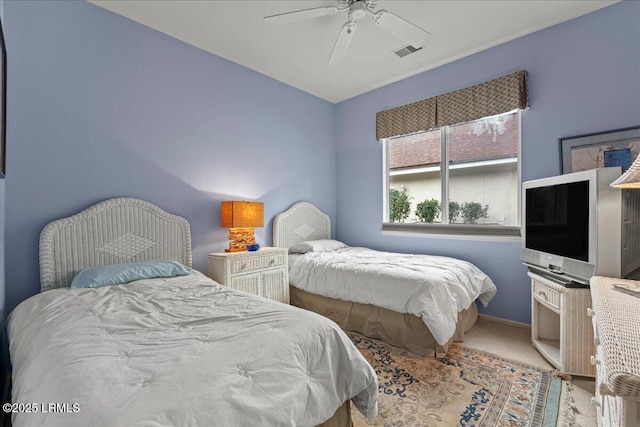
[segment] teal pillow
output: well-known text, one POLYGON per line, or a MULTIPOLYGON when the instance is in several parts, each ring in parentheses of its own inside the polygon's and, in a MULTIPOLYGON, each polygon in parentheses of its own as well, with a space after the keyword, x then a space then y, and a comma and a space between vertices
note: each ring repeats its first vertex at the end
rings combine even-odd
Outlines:
POLYGON ((172 261, 148 261, 133 263, 108 265, 89 268, 81 270, 74 278, 69 288, 97 288, 105 286, 123 284, 142 279, 161 278, 181 276, 186 275, 191 273, 191 269, 178 262, 172 261))

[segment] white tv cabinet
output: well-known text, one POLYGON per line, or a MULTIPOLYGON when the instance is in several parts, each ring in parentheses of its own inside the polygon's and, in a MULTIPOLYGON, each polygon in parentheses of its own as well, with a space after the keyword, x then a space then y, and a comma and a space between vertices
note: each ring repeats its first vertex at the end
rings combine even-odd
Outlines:
POLYGON ((591 377, 595 376, 595 368, 590 362, 590 357, 594 352, 593 330, 587 315, 587 310, 591 305, 591 294, 589 288, 573 288, 567 287, 549 277, 544 277, 529 270, 528 275, 531 279, 532 293, 532 344, 560 373, 591 377))

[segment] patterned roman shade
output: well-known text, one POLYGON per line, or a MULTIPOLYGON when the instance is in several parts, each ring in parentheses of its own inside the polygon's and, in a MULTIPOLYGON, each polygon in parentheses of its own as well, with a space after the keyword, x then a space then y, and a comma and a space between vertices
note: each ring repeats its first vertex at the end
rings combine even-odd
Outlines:
POLYGON ((377 113, 377 139, 396 137, 443 126, 467 122, 503 113, 517 109, 525 109, 528 105, 527 71, 523 70, 509 75, 463 89, 377 113))
POLYGON ((377 113, 377 139, 390 138, 390 137, 404 135, 426 130, 436 127, 436 98, 434 97, 399 107, 377 113))
POLYGON ((495 115, 518 109, 525 109, 528 101, 527 90, 527 71, 521 71, 467 88, 442 95, 437 97, 437 107, 438 111, 437 122, 438 127, 473 121, 481 118, 495 115))

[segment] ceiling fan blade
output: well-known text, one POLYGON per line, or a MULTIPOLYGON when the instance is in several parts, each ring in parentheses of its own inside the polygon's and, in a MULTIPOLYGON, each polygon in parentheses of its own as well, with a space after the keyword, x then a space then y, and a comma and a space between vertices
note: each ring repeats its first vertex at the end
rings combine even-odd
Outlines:
POLYGON ((339 63, 345 56, 354 34, 357 27, 356 22, 350 21, 345 24, 341 29, 335 44, 328 62, 331 66, 332 65, 339 63))
POLYGON ((322 7, 302 10, 280 14, 264 17, 263 20, 270 25, 277 25, 284 24, 301 20, 309 19, 324 16, 328 16, 333 15, 339 11, 343 11, 335 7, 328 6, 326 7, 322 7))
POLYGON ((403 19, 392 13, 385 10, 381 10, 374 14, 373 19, 374 23, 378 25, 382 28, 387 31, 416 48, 424 46, 431 36, 430 33, 415 25, 403 19))

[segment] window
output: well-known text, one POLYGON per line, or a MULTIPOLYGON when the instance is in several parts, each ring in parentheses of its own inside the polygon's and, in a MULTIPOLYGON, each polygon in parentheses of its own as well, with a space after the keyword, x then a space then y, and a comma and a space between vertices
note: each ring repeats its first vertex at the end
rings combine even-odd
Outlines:
POLYGON ((520 126, 520 109, 507 113, 400 137, 383 139, 384 155, 385 215, 383 229, 454 234, 496 234, 519 235, 519 223, 520 178, 519 169, 520 126))
POLYGON ((527 72, 523 70, 475 85, 378 112, 376 116, 376 139, 384 142, 384 219, 383 230, 421 231, 430 233, 492 235, 519 235, 519 221, 520 178, 519 167, 520 130, 520 111, 528 106, 527 72))

